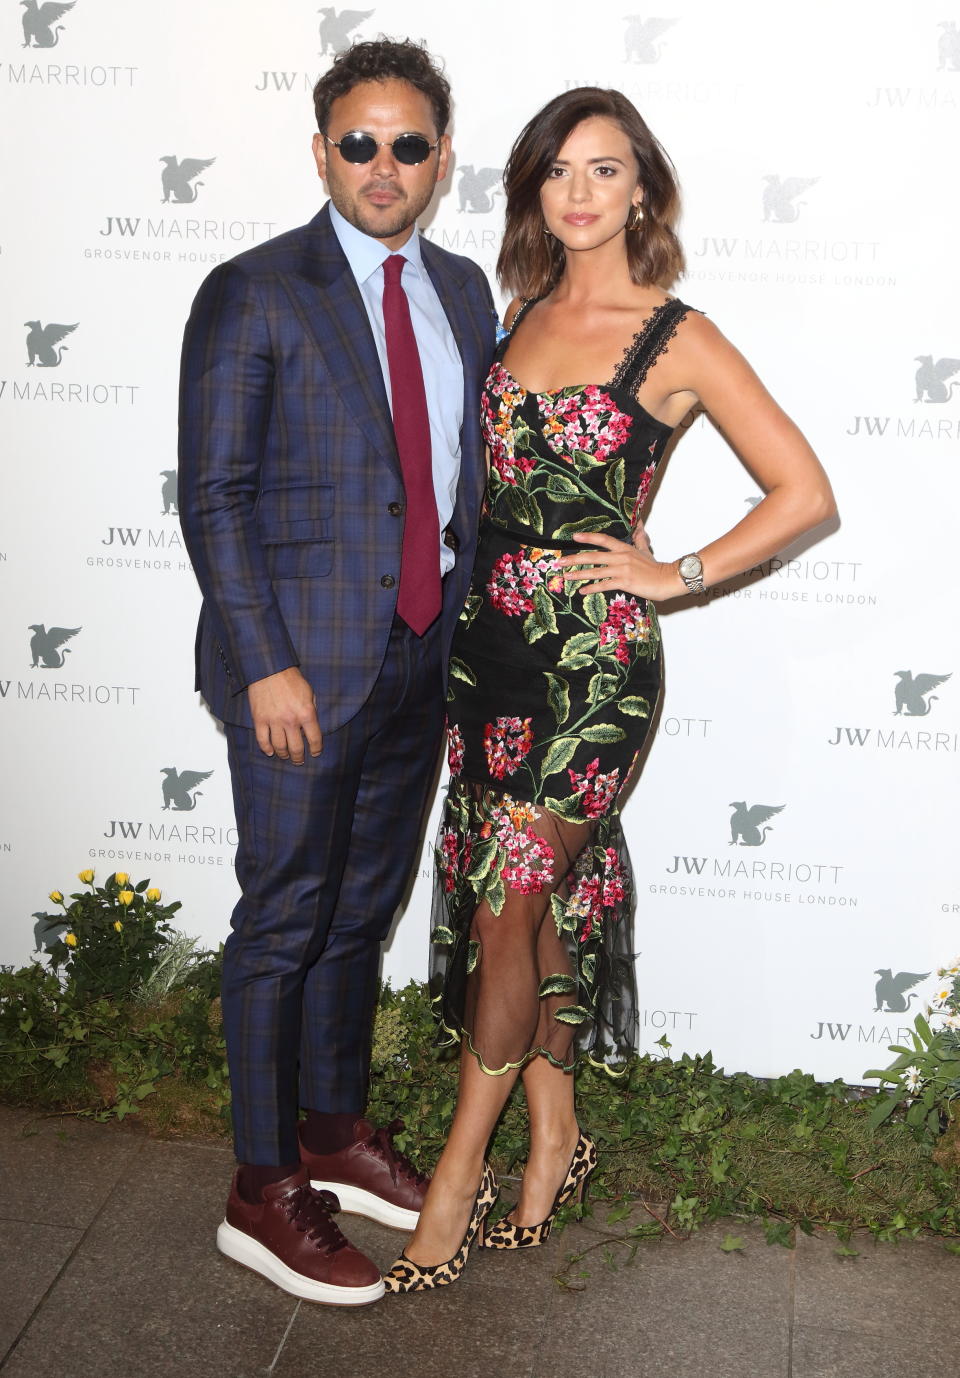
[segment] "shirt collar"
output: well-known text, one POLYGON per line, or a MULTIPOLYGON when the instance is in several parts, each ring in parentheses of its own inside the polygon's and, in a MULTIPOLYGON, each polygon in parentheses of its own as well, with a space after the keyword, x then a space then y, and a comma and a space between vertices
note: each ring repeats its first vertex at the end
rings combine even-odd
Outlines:
MULTIPOLYGON (((383 264, 392 253, 382 242, 366 234, 355 227, 339 212, 331 201, 329 205, 330 221, 356 281, 360 285, 366 282, 383 264)), ((417 273, 422 276, 423 269, 419 231, 414 226, 414 232, 399 251, 417 273)))

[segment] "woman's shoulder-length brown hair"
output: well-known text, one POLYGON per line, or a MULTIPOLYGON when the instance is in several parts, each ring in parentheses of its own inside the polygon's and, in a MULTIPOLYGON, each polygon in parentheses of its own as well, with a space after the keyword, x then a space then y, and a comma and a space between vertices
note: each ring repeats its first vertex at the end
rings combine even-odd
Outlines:
POLYGON ((564 253, 559 241, 545 233, 539 193, 566 139, 583 120, 598 116, 614 121, 629 139, 639 166, 639 182, 643 189, 643 220, 638 230, 627 230, 626 245, 631 276, 635 283, 668 286, 683 270, 685 259, 674 228, 680 205, 677 178, 671 161, 632 103, 618 90, 582 86, 556 96, 527 123, 512 148, 503 179, 507 196, 505 230, 497 266, 497 275, 504 289, 525 298, 543 296, 553 288, 563 273, 564 253))

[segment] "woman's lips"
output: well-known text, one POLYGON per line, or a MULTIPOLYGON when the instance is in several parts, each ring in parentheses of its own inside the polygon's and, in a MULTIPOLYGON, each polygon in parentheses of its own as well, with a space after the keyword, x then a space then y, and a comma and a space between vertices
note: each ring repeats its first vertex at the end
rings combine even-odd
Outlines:
POLYGON ((565 222, 578 227, 586 226, 597 220, 599 216, 587 213, 572 213, 563 217, 565 222))

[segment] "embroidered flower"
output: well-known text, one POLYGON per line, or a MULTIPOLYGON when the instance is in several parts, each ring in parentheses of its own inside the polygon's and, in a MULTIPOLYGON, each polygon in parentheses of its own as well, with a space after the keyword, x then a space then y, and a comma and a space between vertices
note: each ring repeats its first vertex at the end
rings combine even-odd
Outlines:
POLYGON ((635 526, 646 503, 656 470, 656 462, 651 462, 642 472, 636 495, 630 516, 630 523, 631 527, 635 526))
POLYGON ((486 388, 481 398, 481 423, 484 437, 490 449, 492 466, 502 481, 515 485, 518 481, 517 475, 530 472, 536 465, 536 455, 518 455, 515 450, 515 436, 512 413, 521 405, 524 395, 500 364, 495 364, 488 377, 486 388), (496 412, 489 399, 488 393, 500 400, 496 412))
POLYGON ((502 779, 507 775, 513 775, 530 750, 533 740, 533 734, 530 717, 523 719, 503 716, 497 718, 495 724, 487 723, 485 728, 484 748, 490 773, 495 779, 502 779))
POLYGON ((626 896, 627 884, 626 873, 616 848, 608 847, 604 849, 604 868, 601 899, 604 907, 612 907, 623 902, 626 896))
POLYGON ((469 830, 464 837, 461 846, 459 832, 454 827, 445 827, 442 832, 438 851, 443 873, 443 886, 445 893, 450 894, 455 890, 457 877, 470 871, 474 836, 469 830))
POLYGON ((607 617, 599 628, 599 644, 601 648, 613 646, 616 659, 622 664, 629 664, 630 656, 627 647, 632 643, 645 643, 649 641, 651 632, 651 619, 641 609, 640 603, 634 598, 624 594, 618 594, 608 601, 607 617))
POLYGON ((516 801, 509 795, 504 795, 501 801, 491 809, 490 819, 491 827, 502 849, 503 859, 499 874, 510 887, 522 894, 540 894, 552 878, 555 853, 548 841, 538 834, 533 825, 541 815, 529 804, 516 801))
POLYGON ((545 586, 552 594, 564 591, 564 581, 556 563, 558 556, 556 552, 546 552, 541 548, 529 547, 514 554, 507 552, 494 563, 486 589, 493 606, 506 616, 521 616, 533 610, 533 593, 538 586, 545 586))
POLYGON ((543 433, 548 445, 561 458, 568 459, 570 451, 575 450, 589 455, 598 461, 605 461, 626 443, 630 433, 633 420, 618 409, 609 394, 594 384, 570 393, 566 392, 539 394, 538 409, 543 422, 543 433))
POLYGON ((448 723, 448 763, 451 776, 458 776, 461 772, 463 763, 465 746, 462 733, 458 725, 448 723))
POLYGON ((568 773, 574 793, 580 796, 584 812, 589 819, 600 818, 607 812, 617 793, 619 782, 619 767, 606 774, 599 772, 599 757, 595 757, 581 775, 568 767, 568 773))

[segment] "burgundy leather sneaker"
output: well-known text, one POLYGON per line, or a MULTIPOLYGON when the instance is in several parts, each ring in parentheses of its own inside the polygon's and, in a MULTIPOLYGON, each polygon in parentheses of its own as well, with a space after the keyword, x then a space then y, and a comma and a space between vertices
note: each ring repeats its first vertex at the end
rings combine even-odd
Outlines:
POLYGON ((416 1227, 430 1178, 419 1171, 394 1145, 392 1137, 403 1129, 403 1121, 396 1120, 386 1127, 377 1129, 367 1120, 360 1118, 354 1125, 354 1143, 336 1153, 323 1155, 311 1153, 301 1141, 301 1160, 308 1170, 314 1189, 336 1193, 343 1212, 363 1216, 392 1228, 409 1231, 416 1227))
POLYGON ((290 1294, 316 1302, 342 1306, 363 1305, 376 1301, 384 1294, 384 1283, 376 1265, 346 1240, 331 1215, 338 1207, 335 1196, 311 1189, 306 1166, 299 1171, 284 1180, 264 1187, 262 1204, 250 1204, 239 1195, 235 1173, 225 1215, 217 1233, 217 1246, 223 1254, 264 1276, 290 1294))

